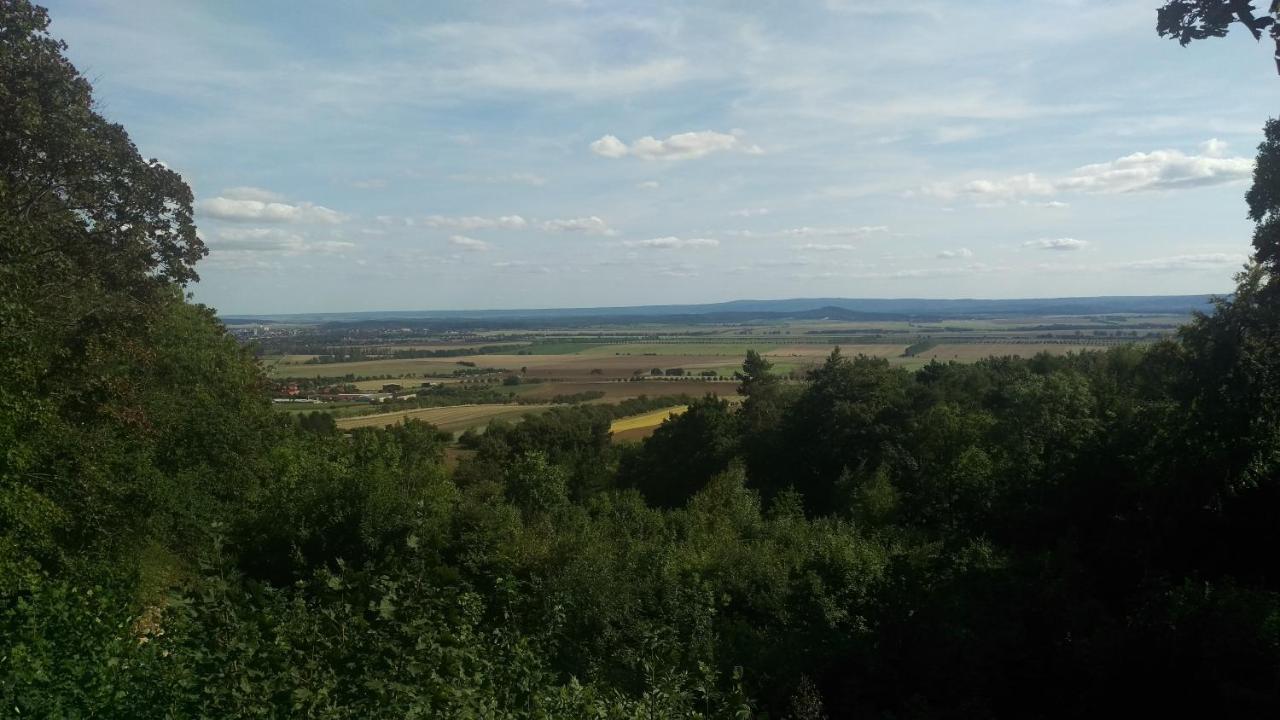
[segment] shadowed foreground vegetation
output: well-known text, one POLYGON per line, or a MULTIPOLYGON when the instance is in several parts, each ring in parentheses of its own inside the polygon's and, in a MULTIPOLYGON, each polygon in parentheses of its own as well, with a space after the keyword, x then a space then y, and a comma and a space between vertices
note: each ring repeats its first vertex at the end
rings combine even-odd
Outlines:
POLYGON ((1280 710, 1280 336, 1277 211, 1280 206, 1280 122, 1269 123, 1249 201, 1257 252, 1235 295, 1164 343, 1076 355, 894 368, 886 360, 833 354, 802 383, 781 383, 759 355, 748 353, 740 375, 743 404, 697 398, 641 444, 611 444, 612 410, 566 406, 465 438, 473 452, 452 472, 443 463, 448 435, 422 422, 352 431, 271 411, 260 366, 204 309, 182 297, 204 250, 192 223, 190 189, 161 163, 143 161, 123 131, 93 112, 88 83, 64 60, 43 13, 18 0, 0 3, 0 419, 0 713, 8 717, 247 718, 565 717, 1040 718, 1097 714, 1275 716, 1280 710))

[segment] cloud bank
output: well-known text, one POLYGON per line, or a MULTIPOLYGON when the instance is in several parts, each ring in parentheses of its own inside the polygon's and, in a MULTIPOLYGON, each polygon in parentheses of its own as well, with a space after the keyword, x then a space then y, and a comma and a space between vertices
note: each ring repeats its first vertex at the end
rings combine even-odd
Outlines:
POLYGON ((705 130, 672 135, 662 140, 649 136, 639 138, 629 145, 613 135, 605 135, 590 144, 589 149, 598 156, 609 158, 621 158, 629 155, 645 160, 683 160, 699 158, 718 152, 736 151, 759 155, 763 151, 759 146, 743 142, 738 134, 705 130))

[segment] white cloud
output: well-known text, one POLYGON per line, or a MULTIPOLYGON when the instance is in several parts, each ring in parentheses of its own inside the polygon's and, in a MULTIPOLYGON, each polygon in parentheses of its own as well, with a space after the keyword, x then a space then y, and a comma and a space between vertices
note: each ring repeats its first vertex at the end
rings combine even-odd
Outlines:
POLYGON ((833 12, 867 16, 906 16, 927 17, 936 21, 941 20, 944 16, 942 9, 931 3, 915 3, 907 4, 894 0, 827 0, 824 4, 828 11, 833 12))
POLYGON ((946 199, 968 198, 978 202, 1001 202, 1029 196, 1044 196, 1062 192, 1078 192, 1108 194, 1172 190, 1230 183, 1248 179, 1253 172, 1254 160, 1243 157, 1223 157, 1227 146, 1219 140, 1211 140, 1201 145, 1201 155, 1189 155, 1177 150, 1162 150, 1134 153, 1112 161, 1081 166, 1066 177, 1046 179, 1031 173, 995 180, 975 180, 959 183, 930 185, 922 188, 922 193, 946 199))
POLYGON ((622 244, 628 247, 650 249, 710 248, 719 246, 719 240, 707 238, 696 238, 684 239, 676 237, 668 236, 643 240, 626 241, 622 244))
POLYGON ((1124 269, 1158 272, 1193 270, 1221 270, 1232 267, 1238 267, 1246 263, 1246 258, 1243 254, 1223 253, 1204 253, 1181 255, 1123 263, 1117 267, 1124 269))
POLYGON ((628 152, 627 145, 614 135, 605 135, 590 144, 590 150, 594 153, 603 157, 612 158, 617 158, 625 156, 628 152))
POLYGON ((381 189, 386 187, 388 183, 385 179, 375 178, 370 179, 360 180, 351 183, 351 186, 360 189, 381 189))
POLYGON ((556 219, 543 222, 539 225, 543 230, 551 232, 580 233, 591 235, 613 236, 617 234, 615 230, 611 229, 604 220, 595 216, 567 219, 556 219))
POLYGON ((781 231, 782 235, 792 237, 841 237, 862 238, 877 233, 888 232, 888 228, 884 226, 852 226, 814 227, 804 226, 781 231))
POLYGON ((751 154, 759 154, 763 152, 758 146, 744 143, 738 134, 706 130, 676 134, 662 140, 649 136, 637 139, 629 146, 614 135, 606 135, 590 144, 591 151, 598 155, 609 158, 618 158, 628 155, 647 160, 663 159, 678 160, 699 158, 713 153, 735 150, 751 154))
POLYGON ((203 214, 216 219, 240 222, 254 222, 313 223, 334 224, 342 222, 347 218, 340 213, 322 206, 306 203, 293 204, 246 199, 234 199, 227 197, 216 197, 199 203, 197 207, 203 214))
POLYGON ((1001 271, 1006 269, 979 263, 973 263, 961 266, 936 268, 919 268, 899 270, 881 274, 878 276, 890 279, 906 279, 940 277, 955 277, 989 273, 1001 271))
POLYGON ((1043 238, 1038 240, 1024 242, 1023 247, 1046 250, 1063 251, 1074 251, 1082 249, 1089 245, 1088 241, 1080 240, 1072 238, 1043 238))
POLYGON ((945 250, 938 253, 937 256, 940 259, 958 259, 969 258, 973 256, 973 252, 967 248, 960 248, 953 250, 945 250))
POLYGON ((334 254, 355 248, 356 244, 347 241, 333 240, 328 240, 324 241, 316 241, 307 243, 306 248, 306 252, 320 253, 325 254, 334 254))
POLYGON ((983 129, 974 125, 961 125, 959 126, 945 126, 937 129, 934 133, 934 142, 938 144, 944 144, 960 142, 971 140, 983 136, 983 129))
POLYGON ((541 187, 547 184, 547 179, 534 173, 522 172, 514 172, 505 174, 489 175, 462 174, 452 175, 452 179, 461 181, 470 182, 496 184, 518 184, 533 187, 541 187))
POLYGON ((1203 155, 1189 156, 1175 150, 1164 150, 1148 153, 1135 153, 1111 162, 1084 166, 1058 184, 1061 188, 1088 192, 1111 193, 1177 189, 1227 183, 1249 178, 1253 173, 1254 161, 1248 158, 1228 158, 1203 155))
POLYGON ((921 190, 924 194, 946 199, 961 197, 986 202, 1011 200, 1020 196, 1035 195, 1049 195, 1056 191, 1054 184, 1030 173, 1010 177, 999 180, 974 180, 957 184, 947 184, 943 183, 926 186, 921 190))
POLYGON ((338 240, 311 241, 299 234, 275 228, 228 228, 217 233, 209 243, 212 255, 228 252, 245 253, 276 253, 288 255, 313 254, 330 254, 339 253, 357 247, 354 243, 338 240))
POLYGON ((1201 152, 1203 156, 1214 158, 1224 157, 1228 147, 1227 143, 1216 138, 1211 138, 1200 145, 1201 152))
POLYGON ((431 215, 424 219, 424 223, 429 227, 446 228, 462 230, 495 229, 523 229, 529 224, 522 216, 516 215, 493 217, 465 216, 461 217, 452 217, 437 215, 431 215))
POLYGON ((694 270, 686 269, 680 269, 672 268, 659 271, 660 276, 682 279, 696 278, 699 277, 699 273, 694 270))
POLYGON ((730 215, 736 217, 753 217, 766 215, 770 213, 769 208, 745 208, 730 212, 730 215))
POLYGON ((829 252, 836 251, 850 251, 855 249, 855 246, 850 244, 835 244, 809 243, 798 246, 797 249, 803 251, 829 252))
POLYGON ((413 218, 405 217, 400 217, 385 215, 379 215, 375 217, 376 222, 387 226, 398 225, 409 227, 415 226, 416 222, 413 218))
POLYGON ((244 200, 264 202, 278 202, 284 200, 284 197, 278 193, 260 188, 248 186, 237 186, 239 187, 228 188, 223 191, 221 195, 222 197, 233 200, 244 200))
POLYGON ((487 242, 461 235, 453 235, 447 240, 450 244, 468 251, 479 252, 484 252, 489 250, 491 246, 487 242))
POLYGON ((856 279, 867 280, 905 280, 944 277, 962 277, 1008 271, 1005 268, 978 263, 933 268, 911 268, 895 270, 879 270, 856 266, 843 269, 826 269, 817 271, 795 273, 792 278, 804 280, 856 279))
POLYGON ((530 274, 552 274, 551 268, 541 265, 537 265, 521 260, 509 260, 507 261, 498 261, 491 264, 491 267, 498 269, 508 269, 530 274))
POLYGON ((277 229, 257 228, 246 228, 244 229, 227 229, 217 233, 214 240, 210 244, 212 250, 236 250, 273 252, 278 251, 298 251, 306 245, 301 235, 277 229))
POLYGON ((658 181, 650 180, 638 183, 636 187, 642 189, 655 189, 660 187, 660 183, 658 181))

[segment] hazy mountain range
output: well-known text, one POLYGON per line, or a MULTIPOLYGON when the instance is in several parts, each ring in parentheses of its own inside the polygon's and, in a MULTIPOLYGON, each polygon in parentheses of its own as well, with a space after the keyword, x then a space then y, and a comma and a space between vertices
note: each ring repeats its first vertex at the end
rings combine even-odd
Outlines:
POLYGON ((1183 315, 1210 309, 1211 295, 1182 295, 1174 296, 1121 296, 1021 299, 943 299, 801 298, 774 300, 736 300, 721 303, 616 307, 465 310, 378 311, 339 313, 236 315, 221 318, 228 324, 263 323, 317 324, 338 323, 384 323, 388 321, 514 321, 521 325, 536 321, 577 324, 668 322, 711 323, 816 319, 849 320, 922 320, 1059 315, 1144 314, 1183 315))

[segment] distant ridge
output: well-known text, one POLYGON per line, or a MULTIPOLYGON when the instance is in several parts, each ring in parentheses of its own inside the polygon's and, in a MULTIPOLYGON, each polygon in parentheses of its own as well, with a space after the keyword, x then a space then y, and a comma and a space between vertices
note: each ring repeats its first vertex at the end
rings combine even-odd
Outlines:
POLYGON ((751 320, 820 319, 847 320, 928 320, 1055 315, 1143 314, 1184 315, 1209 309, 1212 295, 1182 295, 1174 296, 1113 296, 1029 299, 905 299, 803 298, 773 300, 738 300, 719 303, 581 308, 392 311, 286 314, 240 314, 221 317, 228 324, 258 323, 325 324, 366 324, 396 321, 454 321, 507 321, 530 321, 623 322, 628 323, 664 321, 702 322, 743 322, 751 320))

